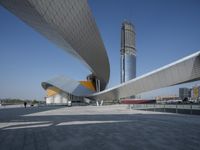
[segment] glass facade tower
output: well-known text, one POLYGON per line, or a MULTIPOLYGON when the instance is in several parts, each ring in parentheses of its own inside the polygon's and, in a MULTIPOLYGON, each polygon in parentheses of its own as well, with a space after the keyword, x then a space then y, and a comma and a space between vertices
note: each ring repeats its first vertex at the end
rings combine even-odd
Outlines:
POLYGON ((132 79, 136 77, 136 56, 135 39, 135 33, 133 24, 129 22, 126 21, 122 23, 121 32, 121 60, 120 71, 121 83, 125 82, 132 79))

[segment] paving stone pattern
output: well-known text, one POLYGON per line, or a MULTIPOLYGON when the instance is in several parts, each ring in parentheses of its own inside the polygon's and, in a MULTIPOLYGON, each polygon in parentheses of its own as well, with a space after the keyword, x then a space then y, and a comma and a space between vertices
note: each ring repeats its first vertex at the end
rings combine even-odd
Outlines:
POLYGON ((8 109, 4 108, 0 109, 0 150, 77 150, 154 150, 159 149, 166 150, 199 150, 200 146, 200 117, 192 115, 175 114, 156 112, 152 112, 128 109, 126 105, 111 105, 109 106, 100 106, 102 107, 92 106, 58 107, 31 107, 25 108, 21 107, 8 109))

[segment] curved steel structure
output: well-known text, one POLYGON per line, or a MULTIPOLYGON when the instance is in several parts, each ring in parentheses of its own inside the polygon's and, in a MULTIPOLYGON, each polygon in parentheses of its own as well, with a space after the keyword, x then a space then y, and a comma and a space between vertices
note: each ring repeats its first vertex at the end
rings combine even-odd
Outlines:
POLYGON ((95 92, 91 90, 84 86, 80 84, 80 82, 74 80, 69 78, 69 77, 64 76, 61 76, 57 77, 42 83, 42 87, 46 90, 50 87, 55 87, 63 91, 64 92, 69 93, 76 96, 87 96, 94 93, 95 92))
POLYGON ((189 56, 183 58, 175 62, 160 68, 156 70, 136 78, 124 83, 112 88, 105 90, 101 92, 90 95, 90 97, 94 99, 105 100, 113 100, 122 98, 153 90, 161 88, 179 84, 193 81, 200 80, 200 51, 197 52, 189 56))
POLYGON ((92 14, 87 2, 87 0, 25 0, 0 0, 0 4, 2 5, 26 23, 43 35, 80 60, 85 64, 99 81, 101 86, 101 90, 105 89, 106 86, 109 80, 110 72, 109 62, 107 54, 99 32, 92 14))
MULTIPOLYGON (((93 74, 91 77, 91 82, 93 82, 93 77, 95 77, 98 85, 100 84, 100 90, 103 90, 108 82, 110 73, 109 63, 107 54, 89 7, 86 0, 13 0, 0 0, 0 4, 9 10, 29 25, 49 39, 57 44, 78 59, 83 61, 91 71, 93 74)), ((64 96, 66 93, 72 96, 87 97, 91 99, 102 100, 111 100, 118 99, 138 94, 144 92, 164 87, 183 83, 198 80, 200 80, 200 51, 196 53, 149 73, 126 82, 120 85, 104 91, 96 93, 90 89, 94 88, 88 84, 90 83, 82 82, 78 82, 62 76, 42 83, 43 88, 48 90, 49 87, 56 87, 49 89, 49 92, 57 93, 52 89, 59 89, 64 92, 64 96)))

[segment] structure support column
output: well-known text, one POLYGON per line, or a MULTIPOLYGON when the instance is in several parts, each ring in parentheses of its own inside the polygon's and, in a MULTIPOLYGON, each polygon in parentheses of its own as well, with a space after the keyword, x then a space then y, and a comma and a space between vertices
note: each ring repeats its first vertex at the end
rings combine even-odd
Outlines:
POLYGON ((96 100, 96 105, 99 106, 99 102, 100 101, 96 100))
POLYGON ((104 101, 102 99, 101 101, 97 100, 96 101, 96 105, 98 106, 102 106, 104 101))
POLYGON ((101 106, 102 106, 104 101, 102 99, 100 105, 101 106))

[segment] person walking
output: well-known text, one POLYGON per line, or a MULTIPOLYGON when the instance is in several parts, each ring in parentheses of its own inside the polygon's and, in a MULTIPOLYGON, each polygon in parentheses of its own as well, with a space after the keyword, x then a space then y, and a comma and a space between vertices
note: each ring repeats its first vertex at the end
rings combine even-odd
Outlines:
POLYGON ((24 105, 25 109, 26 108, 27 102, 25 100, 24 105))

